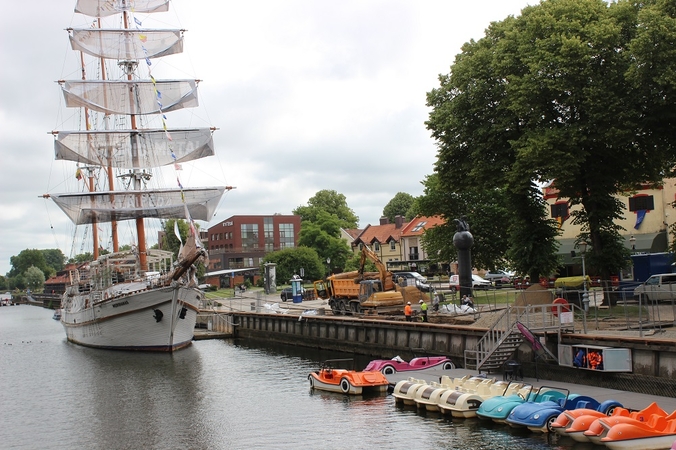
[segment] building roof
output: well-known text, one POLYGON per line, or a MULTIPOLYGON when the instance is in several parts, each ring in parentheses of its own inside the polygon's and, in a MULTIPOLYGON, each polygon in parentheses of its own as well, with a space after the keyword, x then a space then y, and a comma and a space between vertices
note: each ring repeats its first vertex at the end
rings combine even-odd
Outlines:
POLYGON ((352 240, 354 240, 358 238, 359 236, 363 231, 363 229, 355 228, 351 229, 343 229, 344 232, 352 238, 352 240))
POLYGON ((395 224, 389 224, 377 225, 368 225, 362 232, 354 242, 355 244, 362 243, 369 245, 371 245, 376 242, 381 243, 379 244, 387 243, 393 240, 395 241, 399 241, 401 237, 402 228, 397 228, 395 224))
POLYGON ((445 220, 439 216, 434 216, 430 217, 424 216, 418 216, 412 220, 405 225, 401 231, 401 236, 408 237, 413 237, 422 235, 424 231, 445 223, 445 220))

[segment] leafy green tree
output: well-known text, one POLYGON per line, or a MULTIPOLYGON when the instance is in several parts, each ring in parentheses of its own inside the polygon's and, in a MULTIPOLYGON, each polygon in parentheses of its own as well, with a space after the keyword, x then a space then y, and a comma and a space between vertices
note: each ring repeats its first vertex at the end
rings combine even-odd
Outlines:
POLYGON ((164 240, 162 248, 173 253, 176 259, 180 250, 181 242, 185 243, 189 233, 189 225, 187 221, 180 219, 168 219, 164 226, 164 240), (181 239, 180 242, 175 233, 175 224, 177 225, 181 239))
POLYGON ((340 194, 334 190, 321 190, 308 200, 307 206, 300 206, 293 210, 293 214, 300 215, 303 221, 317 222, 320 211, 324 211, 337 217, 340 221, 341 228, 356 228, 358 223, 359 219, 351 208, 347 204, 346 197, 342 194, 340 194))
POLYGON ((332 215, 325 211, 318 211, 316 222, 304 221, 300 231, 298 245, 313 248, 317 253, 321 261, 325 261, 330 258, 332 267, 344 267, 346 260, 350 257, 351 251, 346 241, 340 237, 341 233, 340 220, 334 215, 332 215))
POLYGON ((415 200, 413 196, 407 193, 402 192, 398 192, 388 203, 383 210, 383 215, 389 219, 390 223, 394 223, 396 215, 399 215, 404 217, 409 220, 410 220, 414 217, 406 216, 415 200))
MULTIPOLYGON (((345 272, 359 270, 361 261, 361 253, 352 253, 346 262, 344 269, 345 272)), ((377 270, 375 263, 367 259, 366 260, 364 266, 364 272, 376 272, 377 270)))
POLYGON ((0 290, 4 290, 9 289, 9 279, 4 276, 0 276, 0 290))
MULTIPOLYGON (((581 205, 584 210, 572 219, 583 227, 580 237, 591 243, 590 266, 604 277, 616 272, 625 264, 626 250, 614 220, 622 214, 622 203, 610 200, 643 182, 659 183, 676 163, 675 138, 671 132, 676 118, 676 59, 670 44, 676 36, 673 3, 660 0, 637 2, 625 0, 608 3, 602 0, 544 0, 538 5, 526 7, 519 16, 492 23, 481 40, 466 42, 448 74, 440 76, 440 87, 428 93, 428 104, 432 109, 427 125, 440 146, 436 168, 442 190, 457 192, 497 189, 509 192, 504 206, 521 212, 534 205, 532 194, 540 182, 553 180, 561 198, 568 198, 571 206, 581 205)), ((541 260, 531 271, 545 274, 552 262, 547 258, 535 258, 524 250, 530 243, 511 237, 508 252, 518 267, 533 266, 534 260, 541 260)), ((530 224, 535 232, 521 231, 522 238, 537 235, 544 240, 544 250, 552 250, 555 232, 539 233, 547 226, 555 227, 537 205, 530 224)), ((515 210, 506 224, 512 233, 520 226, 515 210)))
POLYGON ((28 268, 32 266, 36 267, 42 271, 45 277, 49 276, 50 271, 47 265, 43 251, 35 249, 27 249, 22 251, 18 255, 10 257, 10 262, 12 266, 8 274, 9 277, 15 277, 24 273, 28 268))
POLYGON ((269 253, 264 257, 263 263, 276 263, 276 276, 278 284, 286 284, 294 274, 300 275, 300 269, 303 268, 305 280, 317 280, 323 278, 325 271, 325 266, 314 249, 307 247, 295 247, 281 250, 269 253))
POLYGON ((491 269, 505 266, 506 256, 505 249, 508 243, 507 235, 504 225, 508 220, 508 211, 505 205, 505 192, 498 189, 466 189, 460 193, 441 188, 440 175, 436 173, 427 177, 423 183, 425 187, 423 195, 417 201, 422 214, 430 216, 437 215, 444 217, 446 223, 425 231, 421 239, 431 260, 438 263, 457 260, 457 252, 451 240, 457 230, 453 220, 463 216, 467 218, 474 240, 474 244, 471 250, 473 267, 491 269))
POLYGON ((90 252, 86 252, 84 253, 75 255, 74 257, 69 259, 68 262, 72 264, 79 264, 93 260, 93 254, 90 252))
POLYGON ((25 282, 28 288, 35 292, 42 290, 46 279, 44 273, 38 267, 32 266, 25 271, 24 276, 25 282))
POLYGON ((65 260, 66 260, 65 256, 60 249, 47 249, 45 250, 41 250, 44 256, 46 263, 48 267, 52 268, 54 273, 58 272, 63 270, 65 260))
POLYGON ((24 290, 26 287, 26 281, 23 273, 9 279, 9 288, 13 290, 15 289, 24 290))

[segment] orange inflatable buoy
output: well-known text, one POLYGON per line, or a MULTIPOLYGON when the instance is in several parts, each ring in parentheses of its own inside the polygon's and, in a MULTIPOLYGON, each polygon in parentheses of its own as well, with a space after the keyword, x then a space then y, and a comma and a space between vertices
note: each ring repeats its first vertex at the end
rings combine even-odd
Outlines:
POLYGON ((554 306, 552 309, 552 314, 556 317, 558 317, 559 313, 559 308, 561 312, 569 312, 570 310, 569 304, 567 300, 563 298, 557 298, 551 303, 554 305, 560 305, 560 307, 558 308, 554 306))

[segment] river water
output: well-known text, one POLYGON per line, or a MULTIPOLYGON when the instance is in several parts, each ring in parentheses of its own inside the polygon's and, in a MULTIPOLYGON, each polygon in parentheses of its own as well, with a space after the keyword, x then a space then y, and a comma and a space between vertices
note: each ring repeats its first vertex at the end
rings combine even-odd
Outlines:
POLYGON ((453 421, 439 415, 422 413, 396 406, 392 396, 356 397, 310 391, 307 375, 325 359, 346 357, 346 355, 287 346, 263 346, 237 340, 196 341, 188 348, 170 355, 96 350, 67 343, 62 326, 52 318, 52 311, 32 306, 0 307, 0 449, 295 449, 301 447, 328 449, 573 449, 589 448, 564 438, 515 430, 473 419, 453 421))

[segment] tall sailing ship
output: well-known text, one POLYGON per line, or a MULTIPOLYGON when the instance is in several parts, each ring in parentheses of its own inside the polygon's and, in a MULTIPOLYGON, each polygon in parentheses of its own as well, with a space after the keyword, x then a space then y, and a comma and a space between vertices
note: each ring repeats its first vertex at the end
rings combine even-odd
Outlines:
POLYGON ((165 113, 198 106, 197 79, 155 80, 152 69, 156 59, 183 52, 183 29, 144 29, 142 20, 150 14, 169 11, 169 0, 77 0, 75 12, 91 18, 91 27, 68 29, 72 49, 80 54, 82 79, 59 81, 68 108, 81 108, 83 120, 80 131, 53 131, 56 159, 77 162, 76 173, 83 191, 77 193, 47 194, 75 224, 91 226, 94 260, 82 270, 71 272, 71 278, 61 303, 61 321, 70 342, 97 348, 156 351, 173 351, 191 344, 202 293, 197 286, 195 264, 208 258, 196 230, 194 220, 209 221, 227 187, 184 188, 177 175, 177 188, 151 188, 153 169, 173 165, 178 170, 181 163, 213 155, 212 128, 170 128, 165 113), (170 252, 146 248, 145 219, 186 219, 190 232, 175 261, 170 252), (122 221, 135 221, 136 243, 128 251, 119 251, 117 224, 122 221), (111 232, 112 252, 99 256, 99 227, 106 222, 111 232), (112 20, 116 28, 102 27, 102 20, 112 20), (159 127, 145 127, 154 121, 159 127))

